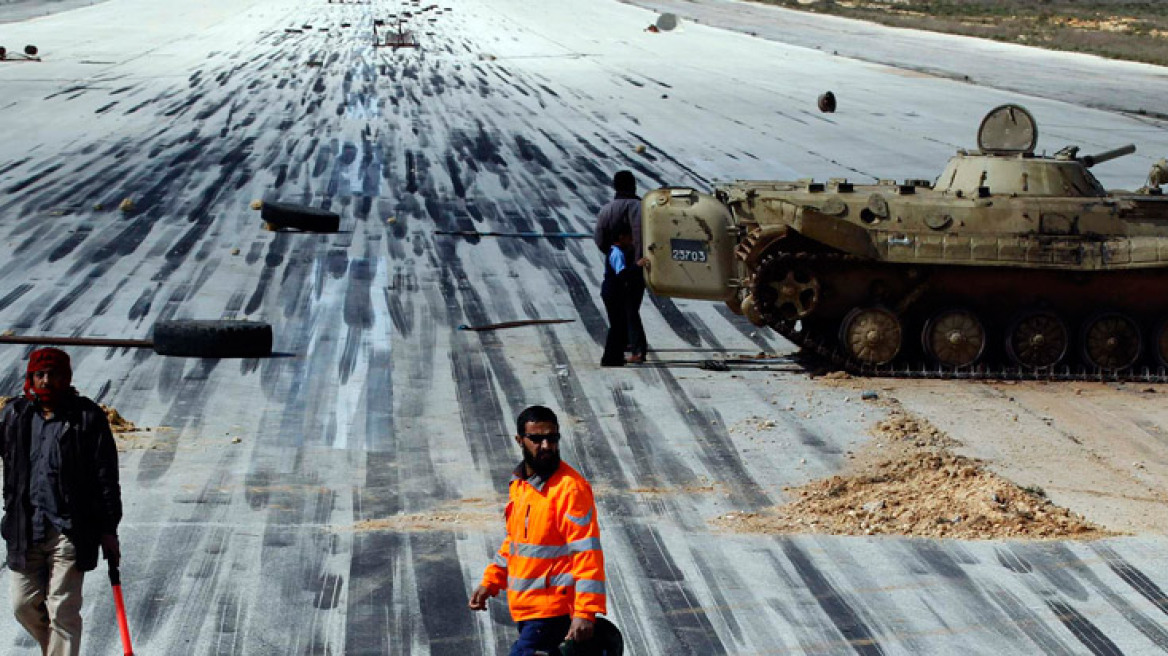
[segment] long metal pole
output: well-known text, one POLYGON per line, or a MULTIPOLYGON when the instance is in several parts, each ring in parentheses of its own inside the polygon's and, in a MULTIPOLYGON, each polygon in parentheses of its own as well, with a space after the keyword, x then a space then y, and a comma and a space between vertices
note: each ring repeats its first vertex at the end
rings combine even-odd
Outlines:
POLYGON ((38 345, 95 346, 145 348, 153 348, 152 340, 128 339, 69 337, 35 336, 0 335, 0 343, 38 345))

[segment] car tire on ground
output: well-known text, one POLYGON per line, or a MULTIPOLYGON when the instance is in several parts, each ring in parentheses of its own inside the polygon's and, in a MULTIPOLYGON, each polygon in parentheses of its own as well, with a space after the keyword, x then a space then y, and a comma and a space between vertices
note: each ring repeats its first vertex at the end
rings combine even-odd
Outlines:
POLYGON ((266 222, 278 228, 287 228, 310 232, 321 232, 330 233, 339 231, 340 217, 337 213, 309 206, 278 202, 265 201, 262 205, 261 212, 261 218, 266 222))
POLYGON ((217 358, 247 358, 268 357, 272 354, 273 333, 270 325, 262 322, 223 320, 165 320, 154 323, 153 348, 157 354, 171 356, 217 358))

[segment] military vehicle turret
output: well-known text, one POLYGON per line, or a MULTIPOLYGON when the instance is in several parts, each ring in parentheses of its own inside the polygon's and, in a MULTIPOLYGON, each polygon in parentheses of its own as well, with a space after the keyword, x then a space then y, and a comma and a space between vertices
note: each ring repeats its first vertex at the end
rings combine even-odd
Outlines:
POLYGON ((935 180, 881 181, 863 185, 844 180, 740 181, 716 184, 711 194, 688 188, 663 188, 643 198, 643 237, 649 264, 646 281, 655 294, 726 302, 731 309, 856 373, 965 376, 1163 378, 1168 367, 1168 200, 1158 186, 1168 180, 1168 161, 1157 162, 1145 186, 1134 192, 1106 191, 1088 169, 1136 150, 1133 144, 1086 157, 1071 145, 1050 156, 1034 154, 1038 130, 1031 113, 1015 104, 994 108, 980 123, 977 151, 959 150, 935 180))

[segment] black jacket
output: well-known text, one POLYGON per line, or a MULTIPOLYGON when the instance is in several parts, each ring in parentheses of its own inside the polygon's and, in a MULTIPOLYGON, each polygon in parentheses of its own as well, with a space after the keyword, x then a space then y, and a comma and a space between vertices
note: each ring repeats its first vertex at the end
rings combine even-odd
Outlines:
MULTIPOLYGON (((64 533, 77 548, 77 568, 86 572, 96 567, 101 535, 116 533, 122 514, 116 446, 104 411, 87 397, 73 396, 62 402, 57 411, 67 424, 60 438, 61 450, 60 492, 73 527, 64 533)), ((23 570, 32 534, 32 507, 29 499, 30 451, 33 415, 39 410, 27 398, 19 397, 10 401, 0 415, 0 455, 3 459, 3 489, 4 515, 0 523, 0 531, 7 544, 7 564, 10 569, 23 570)))

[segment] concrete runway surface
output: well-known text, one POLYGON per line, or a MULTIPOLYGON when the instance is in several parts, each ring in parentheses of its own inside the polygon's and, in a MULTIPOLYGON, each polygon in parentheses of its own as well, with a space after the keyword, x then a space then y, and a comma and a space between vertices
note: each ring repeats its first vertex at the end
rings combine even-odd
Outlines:
MULTIPOLYGON (((123 583, 139 654, 506 654, 514 633, 504 604, 473 615, 466 602, 501 537, 501 508, 517 450, 510 438, 518 410, 537 402, 562 413, 565 459, 590 477, 598 493, 612 617, 625 632, 629 654, 1148 654, 1168 650, 1168 542, 1150 534, 1086 543, 735 535, 713 532, 706 521, 724 512, 756 510, 783 502, 782 488, 837 472, 873 421, 843 390, 817 385, 797 370, 708 373, 691 365, 716 353, 790 352, 790 345, 713 304, 652 298, 642 310, 656 358, 673 364, 611 370, 597 367, 606 326, 599 296, 600 258, 589 240, 460 238, 433 234, 438 230, 589 232, 614 170, 632 168, 642 188, 734 178, 934 178, 957 147, 974 147, 978 120, 994 105, 1019 101, 1038 118, 1041 150, 1077 144, 1090 153, 1133 142, 1141 151, 1095 170, 1107 186, 1140 187, 1151 163, 1168 152, 1166 122, 1053 93, 1029 94, 922 73, 913 39, 887 43, 905 69, 833 55, 827 42, 818 50, 690 23, 667 35, 645 32, 655 12, 606 0, 449 0, 416 24, 420 50, 371 48, 372 21, 411 7, 394 2, 331 5, 323 0, 113 0, 0 27, 0 46, 38 45, 44 62, 0 62, 0 327, 22 334, 145 337, 155 319, 248 318, 273 323, 279 358, 240 361, 168 358, 126 349, 72 349, 79 389, 146 428, 121 455, 125 503, 123 583), (258 198, 312 203, 341 213, 340 234, 265 233, 249 202, 258 198), (536 317, 576 319, 574 323, 474 333, 456 327, 536 317), (759 417, 778 422, 762 444, 730 428, 759 417), (830 87, 841 100, 837 114, 819 114, 814 99, 830 87), (115 209, 129 196, 134 212, 115 209)), ((1122 92, 1165 98, 1163 71, 1061 54, 1027 53, 1030 75, 1089 90, 1101 71, 1122 92)), ((108 586, 101 570, 86 581, 86 654, 121 653, 108 586)), ((18 392, 27 347, 0 348, 0 389, 18 392)), ((3 653, 36 653, 14 621, 0 622, 3 653)), ((976 41, 932 36, 958 57, 976 41)))

